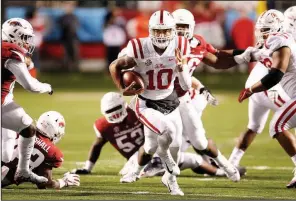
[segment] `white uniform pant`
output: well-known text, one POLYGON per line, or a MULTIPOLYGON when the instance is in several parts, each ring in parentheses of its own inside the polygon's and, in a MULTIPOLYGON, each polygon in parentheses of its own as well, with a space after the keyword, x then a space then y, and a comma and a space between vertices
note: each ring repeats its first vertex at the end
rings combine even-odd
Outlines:
POLYGON ((12 130, 18 133, 29 126, 33 123, 33 119, 24 111, 25 110, 13 101, 1 106, 2 107, 2 128, 4 128, 12 130))
POLYGON ((17 143, 16 137, 17 139, 17 133, 11 130, 2 128, 2 140, 1 138, 2 144, 2 161, 6 163, 8 163, 12 158, 14 150, 14 147, 17 143))
POLYGON ((179 98, 180 102, 180 106, 179 107, 182 120, 183 128, 183 134, 185 138, 189 140, 192 146, 199 150, 204 150, 207 148, 208 144, 208 140, 206 139, 205 132, 201 118, 202 112, 206 105, 206 101, 204 97, 202 95, 196 94, 191 101, 191 99, 189 93, 186 93, 185 95, 179 98))
POLYGON ((279 133, 283 131, 289 130, 296 127, 296 97, 292 99, 284 104, 280 109, 276 111, 271 121, 270 126, 270 136, 273 137, 277 133, 279 133))
POLYGON ((270 111, 271 110, 275 112, 288 101, 290 100, 290 98, 280 90, 270 90, 266 92, 266 91, 258 93, 253 94, 249 99, 248 114, 249 120, 248 125, 248 129, 249 129, 257 133, 261 133, 262 132, 264 128, 269 115, 270 111))
POLYGON ((157 138, 164 133, 168 133, 171 137, 172 142, 170 145, 170 147, 180 148, 182 141, 182 123, 179 111, 179 108, 177 108, 169 114, 165 115, 162 113, 146 106, 146 101, 138 98, 137 97, 135 110, 137 115, 139 119, 144 125, 144 132, 145 138, 144 149, 146 153, 151 154, 155 153, 158 146, 157 138))

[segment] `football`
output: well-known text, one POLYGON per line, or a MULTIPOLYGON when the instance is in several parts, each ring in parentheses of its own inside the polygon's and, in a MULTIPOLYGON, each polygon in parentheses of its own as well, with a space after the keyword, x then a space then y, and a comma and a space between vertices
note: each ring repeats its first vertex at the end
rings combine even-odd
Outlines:
POLYGON ((144 89, 144 83, 143 79, 140 74, 134 71, 125 71, 124 73, 123 71, 122 78, 122 82, 124 86, 125 87, 126 87, 133 83, 134 81, 135 83, 135 84, 132 89, 133 90, 138 90, 142 88, 143 89, 139 92, 141 93, 144 89))

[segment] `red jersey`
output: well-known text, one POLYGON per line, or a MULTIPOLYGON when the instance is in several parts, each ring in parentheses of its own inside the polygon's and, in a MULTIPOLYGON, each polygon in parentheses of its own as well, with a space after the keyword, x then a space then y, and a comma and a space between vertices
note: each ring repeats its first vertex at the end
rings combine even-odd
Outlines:
MULTIPOLYGON (((34 147, 33 152, 31 156, 30 167, 31 170, 36 173, 38 172, 38 168, 45 168, 47 169, 58 168, 62 165, 63 159, 63 155, 59 148, 54 145, 48 138, 37 133, 37 134, 34 147)), ((15 149, 13 154, 12 159, 9 163, 4 163, 3 161, 1 165, 2 167, 2 180, 2 185, 6 186, 14 183, 14 175, 16 171, 18 162, 18 155, 19 149, 18 151, 18 146, 15 146, 15 149)))
MULTIPOLYGON (((194 35, 192 39, 189 40, 190 44, 190 55, 188 58, 188 66, 191 76, 196 68, 207 54, 208 53, 207 48, 207 44, 203 37, 199 35, 194 35)), ((184 96, 187 91, 184 91, 180 86, 178 78, 176 78, 174 84, 175 89, 177 93, 178 97, 180 97, 184 96)))
POLYGON ((7 60, 10 59, 15 59, 24 62, 25 52, 22 48, 12 43, 4 42, 2 42, 1 53, 1 61, 2 59, 1 68, 1 104, 3 104, 6 97, 10 92, 11 88, 13 88, 15 79, 16 79, 12 72, 11 72, 7 69, 4 66, 7 60))
POLYGON ((97 137, 101 137, 110 142, 113 147, 124 157, 128 160, 144 143, 144 128, 142 123, 138 119, 135 114, 133 110, 128 107, 127 110, 128 115, 122 122, 118 123, 109 123, 105 117, 100 118, 96 120, 94 125, 97 133, 97 137))

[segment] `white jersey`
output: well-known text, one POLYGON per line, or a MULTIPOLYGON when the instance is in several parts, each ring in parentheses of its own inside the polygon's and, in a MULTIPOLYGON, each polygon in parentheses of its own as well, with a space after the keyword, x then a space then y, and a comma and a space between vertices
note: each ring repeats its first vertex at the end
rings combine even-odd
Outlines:
POLYGON ((270 35, 265 42, 265 44, 263 50, 262 49, 263 54, 260 60, 265 66, 270 67, 271 67, 272 63, 271 59, 270 58, 275 51, 282 47, 289 47, 291 50, 291 55, 287 70, 286 71, 280 83, 283 88, 290 98, 296 97, 296 43, 292 35, 288 33, 279 33, 271 35, 270 35))
POLYGON ((159 100, 163 99, 167 97, 173 92, 174 88, 174 81, 177 75, 176 64, 175 49, 179 48, 182 56, 187 56, 190 51, 190 47, 188 43, 188 40, 183 37, 176 37, 171 41, 163 54, 159 55, 155 50, 150 37, 140 38, 130 40, 127 46, 126 52, 128 56, 133 58, 137 64, 133 70, 137 72, 141 75, 144 80, 145 89, 141 96, 153 100, 159 100))

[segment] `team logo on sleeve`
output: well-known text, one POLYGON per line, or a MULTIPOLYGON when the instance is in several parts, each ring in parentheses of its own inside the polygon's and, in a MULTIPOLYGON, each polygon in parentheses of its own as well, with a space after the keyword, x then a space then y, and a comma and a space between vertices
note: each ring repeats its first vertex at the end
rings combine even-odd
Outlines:
POLYGON ((113 129, 115 133, 118 133, 120 130, 118 126, 115 126, 117 127, 113 127, 115 128, 113 129))

